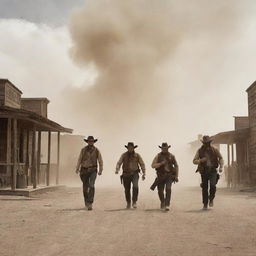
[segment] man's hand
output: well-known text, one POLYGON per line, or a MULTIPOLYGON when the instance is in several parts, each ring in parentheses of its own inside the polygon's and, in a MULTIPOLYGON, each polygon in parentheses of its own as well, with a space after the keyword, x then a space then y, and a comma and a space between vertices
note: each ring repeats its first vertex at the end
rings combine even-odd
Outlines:
POLYGON ((179 181, 178 177, 175 177, 174 182, 176 183, 180 182, 179 181))
POLYGON ((116 169, 115 174, 118 174, 120 172, 117 170, 116 169))
POLYGON ((78 168, 76 171, 76 173, 77 175, 80 171, 78 168))
POLYGON ((219 169, 219 173, 222 173, 223 172, 223 168, 221 166, 219 169))
POLYGON ((166 160, 164 160, 160 163, 161 165, 161 166, 166 164, 166 160))
POLYGON ((102 171, 101 169, 98 173, 99 176, 102 175, 102 171))
POLYGON ((200 159, 199 158, 199 163, 205 163, 207 160, 207 158, 205 157, 200 159))
POLYGON ((145 174, 142 175, 142 179, 144 182, 145 178, 145 174))

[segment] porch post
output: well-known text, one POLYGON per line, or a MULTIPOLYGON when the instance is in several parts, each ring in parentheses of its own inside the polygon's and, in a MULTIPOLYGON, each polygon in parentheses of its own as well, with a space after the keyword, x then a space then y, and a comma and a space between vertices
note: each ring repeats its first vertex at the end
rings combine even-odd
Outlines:
POLYGON ((37 152, 37 184, 41 183, 40 182, 40 175, 41 159, 41 131, 38 131, 38 137, 37 152))
POLYGON ((234 161, 234 145, 232 142, 231 147, 231 155, 232 159, 231 157, 231 163, 235 162, 234 161))
POLYGON ((8 118, 7 125, 7 147, 6 164, 7 162, 6 170, 8 174, 8 175, 12 173, 12 160, 11 158, 12 154, 11 149, 12 151, 12 135, 11 131, 12 123, 12 119, 10 118, 8 118))
POLYGON ((29 155, 30 151, 29 153, 30 147, 29 148, 30 142, 30 133, 29 129, 27 129, 27 133, 26 138, 27 136, 26 147, 26 164, 25 169, 27 180, 27 187, 29 184, 29 163, 30 165, 29 157, 30 153, 29 155))
POLYGON ((228 166, 230 166, 230 146, 231 145, 227 144, 227 156, 228 162, 228 166))
POLYGON ((57 162, 56 177, 56 185, 60 184, 59 183, 59 176, 60 160, 60 132, 58 132, 57 135, 57 162))
POLYGON ((51 155, 51 131, 49 131, 48 134, 48 157, 47 168, 46 179, 46 183, 48 187, 50 184, 50 171, 51 155))
POLYGON ((14 190, 16 189, 17 177, 17 166, 18 168, 17 161, 18 156, 17 154, 18 150, 17 145, 17 119, 13 119, 13 153, 12 151, 13 156, 13 160, 12 177, 12 190, 14 190))
POLYGON ((36 128, 34 124, 33 128, 32 139, 32 174, 33 188, 36 188, 37 186, 37 175, 36 166, 37 168, 36 159, 36 128))

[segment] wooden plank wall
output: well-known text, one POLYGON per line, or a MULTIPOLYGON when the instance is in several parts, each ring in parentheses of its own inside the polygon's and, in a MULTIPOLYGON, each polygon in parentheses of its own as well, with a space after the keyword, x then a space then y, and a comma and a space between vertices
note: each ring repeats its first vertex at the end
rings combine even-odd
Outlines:
POLYGON ((254 87, 253 85, 248 92, 248 102, 249 122, 250 130, 248 150, 249 150, 249 167, 250 177, 252 185, 256 185, 256 83, 254 87))

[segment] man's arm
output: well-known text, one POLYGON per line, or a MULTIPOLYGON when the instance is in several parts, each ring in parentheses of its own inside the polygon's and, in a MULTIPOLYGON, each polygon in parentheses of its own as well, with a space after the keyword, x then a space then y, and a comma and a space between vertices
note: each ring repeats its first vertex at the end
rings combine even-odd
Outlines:
POLYGON ((221 171, 222 170, 224 165, 224 161, 222 156, 219 150, 217 149, 216 148, 216 152, 220 166, 221 171))
POLYGON ((80 169, 82 158, 83 150, 83 148, 80 152, 78 160, 76 169, 76 173, 78 173, 80 169))
POLYGON ((99 150, 98 151, 98 156, 99 170, 99 174, 101 174, 103 170, 103 161, 102 156, 99 150))
POLYGON ((193 160, 193 164, 198 165, 200 164, 200 161, 199 150, 198 150, 193 160))
POLYGON ((141 156, 138 154, 138 161, 142 171, 143 175, 147 174, 146 173, 145 163, 144 162, 141 156))
POLYGON ((158 168, 163 165, 162 161, 161 163, 158 163, 158 154, 153 160, 151 167, 155 169, 158 168))
POLYGON ((122 154, 118 162, 117 161, 116 169, 116 173, 118 173, 121 167, 121 166, 123 163, 124 154, 122 154))
POLYGON ((173 157, 173 163, 175 170, 175 178, 179 179, 178 178, 179 172, 179 167, 176 159, 174 155, 173 157))

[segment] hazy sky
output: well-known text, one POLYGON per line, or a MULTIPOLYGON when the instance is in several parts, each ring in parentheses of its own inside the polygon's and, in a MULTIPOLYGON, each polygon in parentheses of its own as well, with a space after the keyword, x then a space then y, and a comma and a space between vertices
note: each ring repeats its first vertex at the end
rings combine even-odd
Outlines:
MULTIPOLYGON (((166 92, 169 96, 169 105, 162 106, 158 111, 169 120, 162 131, 172 129, 174 134, 177 130, 184 135, 182 141, 193 139, 199 133, 214 133, 224 130, 232 129, 233 125, 232 115, 247 115, 247 100, 245 90, 256 78, 256 22, 255 18, 256 2, 252 0, 213 1, 191 0, 193 1, 184 0, 180 1, 169 1, 172 6, 170 15, 172 24, 171 30, 182 31, 175 51, 163 67, 165 78, 170 87, 166 92)), ((50 107, 50 116, 66 125, 76 129, 80 133, 87 133, 86 126, 79 126, 80 119, 75 124, 72 119, 62 113, 59 101, 64 89, 73 88, 85 88, 92 86, 97 73, 89 62, 87 67, 77 65, 70 57, 71 39, 68 26, 72 9, 81 7, 84 1, 80 0, 71 1, 65 0, 0 0, 0 55, 1 77, 10 79, 24 92, 24 96, 45 96, 52 100, 50 107)), ((154 116, 148 116, 149 121, 154 123, 154 116)), ((63 104, 69 106, 66 97, 63 104)), ((141 123, 141 129, 146 125, 141 123)), ((137 128, 133 128, 135 134, 137 128)))
POLYGON ((47 24, 51 26, 58 26, 67 23, 71 9, 78 7, 82 5, 84 1, 82 0, 21 0, 23 1, 17 0, 0 0, 0 14, 1 18, 16 19, 21 19, 37 23, 42 23, 47 24))

